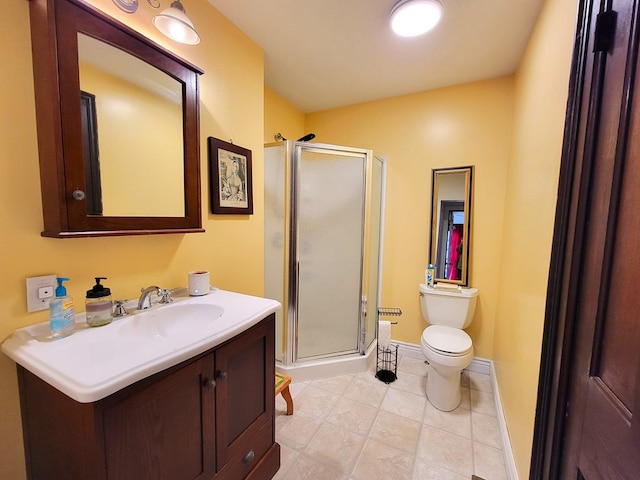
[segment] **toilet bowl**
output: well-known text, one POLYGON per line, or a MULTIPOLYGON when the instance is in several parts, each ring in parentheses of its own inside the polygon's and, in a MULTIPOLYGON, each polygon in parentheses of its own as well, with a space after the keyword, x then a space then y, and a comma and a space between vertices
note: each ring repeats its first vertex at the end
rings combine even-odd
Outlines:
POLYGON ((427 378, 426 394, 431 404, 439 410, 450 411, 458 407, 461 401, 460 378, 461 371, 472 362, 474 354, 472 340, 464 330, 472 321, 477 297, 477 289, 467 288, 455 292, 443 291, 420 284, 420 299, 423 316, 430 325, 424 331, 421 337, 421 350, 430 366, 427 378))

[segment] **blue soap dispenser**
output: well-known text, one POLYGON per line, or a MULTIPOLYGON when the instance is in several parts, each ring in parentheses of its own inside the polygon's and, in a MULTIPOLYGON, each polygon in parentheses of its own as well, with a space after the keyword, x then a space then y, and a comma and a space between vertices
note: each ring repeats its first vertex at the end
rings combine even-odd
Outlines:
POLYGON ((70 278, 61 277, 57 277, 58 286, 55 291, 56 297, 49 302, 51 338, 56 339, 66 337, 72 334, 75 330, 74 307, 72 296, 67 295, 66 287, 62 284, 70 278))

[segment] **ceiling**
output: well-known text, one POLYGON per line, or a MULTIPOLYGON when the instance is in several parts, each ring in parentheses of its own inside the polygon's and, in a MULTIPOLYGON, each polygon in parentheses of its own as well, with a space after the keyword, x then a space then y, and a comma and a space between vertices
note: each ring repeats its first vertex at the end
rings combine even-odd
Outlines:
POLYGON ((265 84, 305 113, 512 74, 518 65, 538 16, 544 0, 443 0, 444 10, 442 21, 434 30, 420 37, 406 38, 395 36, 388 26, 389 13, 397 0, 208 0, 211 4, 263 48, 265 57, 265 84))

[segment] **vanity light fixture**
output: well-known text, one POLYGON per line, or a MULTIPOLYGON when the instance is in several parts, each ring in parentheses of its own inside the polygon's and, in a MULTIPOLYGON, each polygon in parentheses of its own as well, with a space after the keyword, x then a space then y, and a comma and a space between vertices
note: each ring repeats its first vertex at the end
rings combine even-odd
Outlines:
POLYGON ((174 0, 169 8, 163 10, 160 14, 153 17, 153 22, 157 29, 166 36, 177 42, 189 45, 194 45, 200 43, 200 38, 191 21, 187 16, 183 5, 180 0, 174 0))
POLYGON ((443 7, 440 0, 400 0, 393 8, 390 16, 391 28, 397 35, 407 37, 419 36, 433 29, 441 19, 443 7))

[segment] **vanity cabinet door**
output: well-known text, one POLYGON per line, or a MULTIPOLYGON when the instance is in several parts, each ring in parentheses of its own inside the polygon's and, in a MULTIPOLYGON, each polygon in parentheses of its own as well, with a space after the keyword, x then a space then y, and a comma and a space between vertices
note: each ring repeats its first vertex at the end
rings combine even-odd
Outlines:
POLYGON ((213 377, 213 355, 209 354, 189 364, 106 408, 104 413, 105 456, 108 479, 121 480, 165 479, 170 480, 212 479, 215 471, 215 460, 210 453, 214 447, 214 385, 210 381, 213 377))
MULTIPOLYGON (((216 457, 220 478, 235 480, 245 478, 274 446, 274 394, 273 379, 275 374, 274 329, 274 316, 272 315, 232 341, 215 350, 216 402, 216 457)), ((279 466, 279 454, 270 452, 269 458, 278 457, 279 466)))

